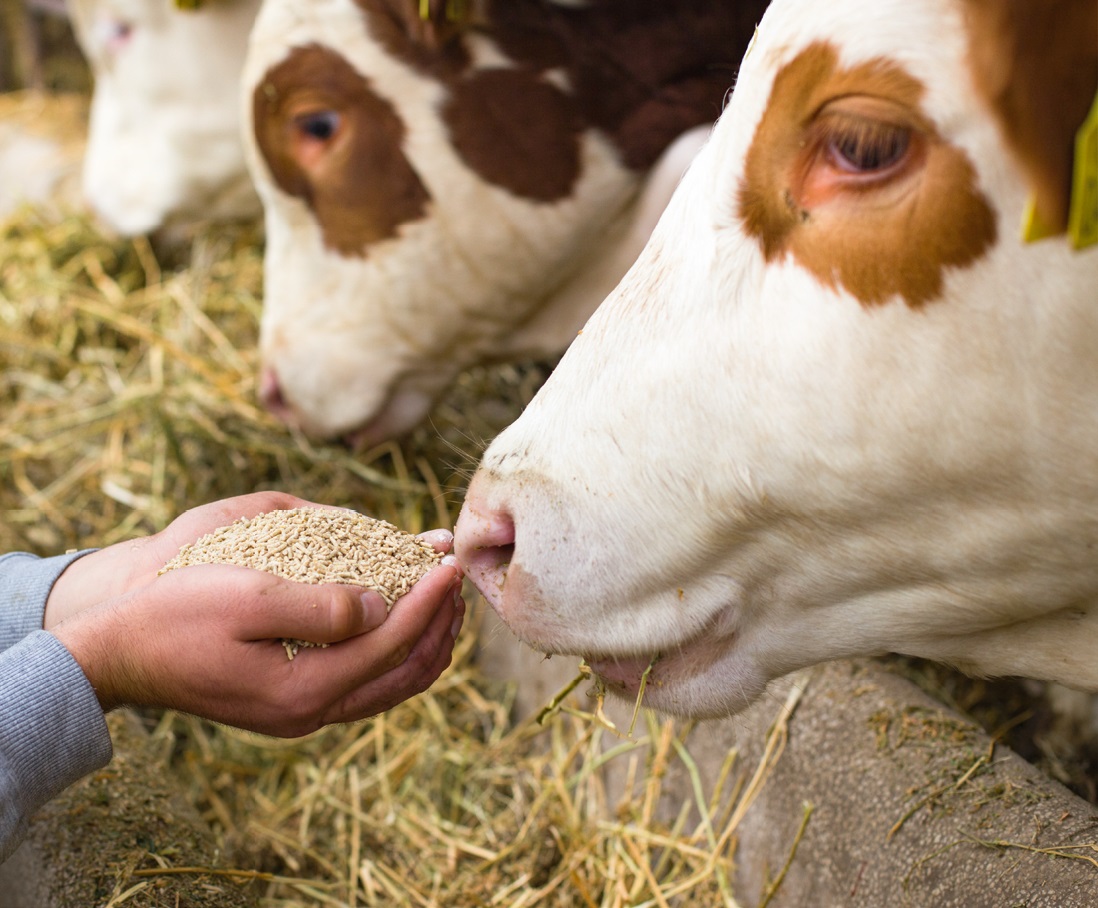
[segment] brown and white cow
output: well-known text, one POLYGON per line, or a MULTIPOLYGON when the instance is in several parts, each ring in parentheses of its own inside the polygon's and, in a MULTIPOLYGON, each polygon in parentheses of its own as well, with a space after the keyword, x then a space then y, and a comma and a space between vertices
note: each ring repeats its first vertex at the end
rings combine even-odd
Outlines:
POLYGON ((275 412, 313 434, 376 442, 414 427, 458 372, 474 364, 559 354, 636 257, 683 171, 720 112, 728 88, 765 0, 714 3, 709 0, 472 0, 466 4, 431 0, 422 19, 420 0, 265 0, 252 33, 244 86, 250 113, 250 163, 267 214, 266 287, 262 321, 263 397, 275 412))
MULTIPOLYGON (((582 653, 603 679, 630 696, 654 659, 645 700, 668 711, 711 716, 738 711, 783 673, 828 659, 893 651, 941 660, 980 675, 1022 675, 1098 691, 1098 244, 1081 249, 1065 229, 1070 213, 1095 227, 1098 201, 1072 189, 1073 142, 1098 88, 1098 5, 1092 0, 1000 3, 995 0, 774 0, 742 65, 734 93, 709 142, 695 159, 637 263, 594 315, 525 413, 492 444, 474 478, 458 525, 457 550, 471 578, 517 635, 545 653, 582 653), (1026 243, 1020 227, 1030 202, 1049 237, 1026 243)), ((1098 181, 1094 144, 1074 162, 1098 181)))
POLYGON ((74 30, 95 77, 83 177, 84 193, 91 207, 112 228, 126 235, 143 233, 165 226, 203 221, 254 217, 261 210, 244 162, 239 99, 240 78, 248 35, 261 0, 217 0, 198 4, 196 9, 180 9, 173 0, 68 0, 74 30))

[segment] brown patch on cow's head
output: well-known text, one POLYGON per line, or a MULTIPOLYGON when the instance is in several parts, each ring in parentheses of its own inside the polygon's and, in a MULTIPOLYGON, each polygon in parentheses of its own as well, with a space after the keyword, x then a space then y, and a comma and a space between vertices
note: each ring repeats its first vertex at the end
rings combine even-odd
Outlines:
POLYGON ((996 239, 996 216, 977 187, 975 170, 964 151, 944 141, 919 108, 924 87, 895 62, 880 58, 849 69, 839 69, 836 49, 822 41, 809 46, 778 72, 765 110, 747 154, 744 178, 738 197, 740 215, 748 234, 758 239, 768 262, 788 255, 828 286, 840 285, 865 305, 880 304, 897 295, 916 308, 940 296, 945 267, 964 267, 981 257, 996 239))
POLYGON ((1070 196, 1074 136, 1083 121, 1098 90, 1098 4, 1093 0, 1046 0, 1040 3, 1023 0, 965 0, 972 72, 977 89, 986 98, 1015 157, 1031 181, 1039 220, 1053 232, 1066 228, 1070 196))
POLYGON ((316 45, 293 49, 285 59, 270 70, 253 91, 253 123, 257 144, 276 184, 285 192, 303 200, 315 214, 327 246, 345 255, 364 255, 369 244, 396 236, 399 225, 425 217, 429 194, 401 149, 406 129, 391 105, 372 90, 367 81, 337 53, 316 45))
POLYGON ((721 113, 724 98, 768 0, 740 0, 723 4, 706 0, 598 0, 584 7, 569 7, 525 0, 492 0, 490 6, 493 37, 504 54, 537 71, 561 70, 583 121, 609 138, 627 167, 641 171, 651 166, 673 140, 693 127, 713 123, 721 113))
POLYGON ((468 52, 459 37, 479 19, 479 1, 469 0, 429 0, 425 9, 420 0, 354 0, 366 17, 369 30, 389 54, 428 74, 444 75, 462 72, 470 63, 468 52))
POLYGON ((451 19, 450 0, 429 0, 425 10, 419 0, 355 0, 365 15, 368 30, 387 52, 443 84, 451 96, 442 109, 455 148, 466 164, 486 181, 533 201, 550 202, 566 197, 579 173, 578 140, 586 128, 603 134, 618 150, 626 168, 647 170, 674 139, 695 126, 714 122, 721 112, 724 97, 767 0, 714 3, 710 0, 599 0, 577 8, 536 0, 464 0, 458 22, 451 19), (490 41, 508 62, 475 69, 469 47, 472 36, 490 41))
POLYGON ((495 185, 500 186, 521 197, 542 202, 551 202, 568 196, 581 171, 579 138, 584 125, 569 95, 527 70, 494 68, 480 70, 454 84, 451 95, 441 111, 455 150, 471 168, 495 185))

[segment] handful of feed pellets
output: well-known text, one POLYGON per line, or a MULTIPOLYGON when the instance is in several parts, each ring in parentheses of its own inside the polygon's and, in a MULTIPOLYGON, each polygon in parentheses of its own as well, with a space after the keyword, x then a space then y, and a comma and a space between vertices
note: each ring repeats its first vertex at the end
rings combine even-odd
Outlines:
MULTIPOLYGON (((231 564, 267 572, 292 581, 315 584, 330 583, 352 584, 380 593, 389 608, 442 559, 430 544, 386 522, 344 509, 302 507, 268 512, 251 518, 243 517, 182 547, 178 554, 163 566, 160 573, 195 564, 231 564)), ((301 647, 328 645, 298 640, 282 640, 291 661, 301 647)))

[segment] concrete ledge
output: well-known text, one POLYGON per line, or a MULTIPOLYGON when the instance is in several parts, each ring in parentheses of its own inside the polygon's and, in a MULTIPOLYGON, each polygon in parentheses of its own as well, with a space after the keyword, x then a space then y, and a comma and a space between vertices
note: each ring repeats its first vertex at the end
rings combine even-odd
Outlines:
MULTIPOLYGON (((808 802, 814 808, 789 871, 770 906, 835 905, 870 908, 882 905, 945 908, 1002 908, 1006 906, 1081 908, 1098 904, 1098 844, 1098 811, 1004 747, 996 746, 978 726, 938 703, 907 681, 869 663, 834 663, 813 671, 790 723, 787 748, 741 827, 738 880, 747 905, 765 890, 765 877, 776 873, 788 856, 808 802)), ((747 759, 756 759, 769 720, 765 711, 755 710, 739 734, 747 759)))

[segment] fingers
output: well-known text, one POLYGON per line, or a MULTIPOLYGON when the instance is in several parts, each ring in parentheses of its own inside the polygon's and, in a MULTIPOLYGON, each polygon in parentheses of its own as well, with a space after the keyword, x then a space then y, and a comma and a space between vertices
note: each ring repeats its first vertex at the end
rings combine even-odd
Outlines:
POLYGON ((339 695, 343 694, 401 665, 407 658, 441 611, 446 610, 446 617, 438 619, 452 624, 455 594, 461 583, 456 567, 441 565, 434 568, 394 605, 384 623, 356 644, 353 651, 349 646, 326 651, 322 654, 333 658, 326 664, 329 679, 338 679, 339 695))
POLYGON ((434 529, 418 534, 419 539, 431 545, 438 552, 444 554, 450 552, 453 546, 454 537, 452 531, 438 527, 438 529, 434 529))
POLYGON ((311 692, 322 686, 331 705, 325 714, 324 721, 349 721, 379 712, 425 689, 434 681, 449 662, 456 634, 460 629, 465 606, 460 594, 461 577, 452 565, 441 565, 434 569, 394 606, 386 622, 374 631, 325 650, 300 652, 295 660, 308 659, 299 666, 301 683, 311 692))
POLYGON ((402 597, 395 603, 385 624, 376 633, 379 643, 389 648, 389 654, 385 666, 386 671, 394 668, 405 660, 415 644, 423 635, 442 607, 453 610, 455 598, 460 592, 461 576, 460 568, 449 559, 431 570, 402 597))
POLYGON ((170 572, 124 596, 102 604, 59 624, 54 632, 78 660, 107 710, 123 703, 168 707, 267 734, 294 738, 334 721, 352 721, 382 712, 428 688, 449 665, 465 607, 460 595, 461 575, 455 564, 438 565, 395 605, 388 618, 380 595, 349 586, 297 584, 265 573, 228 565, 196 565, 170 572), (294 638, 332 644, 328 649, 304 649, 290 662, 276 640, 294 638))
POLYGON ((379 714, 427 690, 450 665, 457 634, 460 630, 465 607, 458 591, 452 594, 446 607, 439 609, 431 623, 401 664, 373 680, 358 687, 333 704, 323 717, 323 723, 356 721, 379 714))

